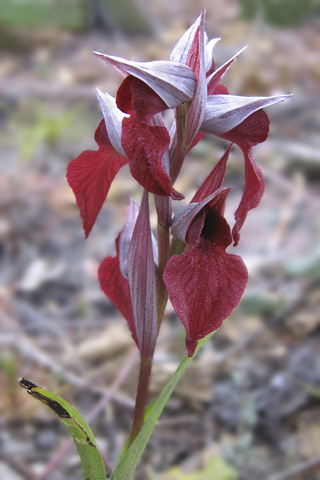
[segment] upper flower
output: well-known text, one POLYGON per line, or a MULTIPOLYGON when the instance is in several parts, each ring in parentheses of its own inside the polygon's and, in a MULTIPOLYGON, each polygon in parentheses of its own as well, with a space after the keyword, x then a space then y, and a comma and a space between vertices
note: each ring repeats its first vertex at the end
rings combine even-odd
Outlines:
POLYGON ((238 54, 216 70, 212 56, 212 50, 218 39, 208 41, 204 28, 204 11, 193 25, 188 29, 175 46, 168 61, 137 62, 95 52, 98 57, 121 73, 125 77, 118 91, 116 99, 98 90, 97 94, 104 120, 96 132, 96 140, 100 149, 96 151, 86 151, 70 163, 67 175, 68 181, 75 192, 87 237, 107 195, 110 185, 121 166, 128 163, 133 177, 150 192, 162 196, 170 196, 174 199, 184 198, 173 187, 187 152, 207 133, 217 135, 239 145, 245 156, 245 187, 243 196, 236 214, 236 222, 233 232, 235 244, 239 238, 239 231, 249 210, 258 204, 262 195, 264 186, 262 175, 252 156, 251 147, 267 138, 269 124, 267 116, 261 112, 262 108, 284 100, 286 96, 260 97, 231 96, 219 82, 238 54), (167 109, 176 109, 176 120, 168 131, 161 113, 167 109))

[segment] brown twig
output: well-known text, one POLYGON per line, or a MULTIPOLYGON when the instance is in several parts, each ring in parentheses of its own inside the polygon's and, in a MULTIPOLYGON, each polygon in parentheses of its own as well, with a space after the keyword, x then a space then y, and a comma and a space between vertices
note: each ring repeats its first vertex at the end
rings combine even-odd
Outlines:
POLYGON ((320 278, 314 278, 316 279, 309 280, 304 286, 301 293, 294 302, 289 305, 284 309, 277 314, 270 318, 266 324, 259 328, 250 335, 232 347, 228 349, 220 355, 215 357, 212 364, 217 365, 222 363, 235 354, 245 350, 256 341, 257 338, 270 329, 280 324, 300 307, 304 304, 309 294, 320 285, 320 278))
POLYGON ((306 462, 301 463, 295 466, 294 467, 283 472, 272 475, 269 480, 287 480, 295 476, 306 472, 316 467, 320 466, 320 456, 316 458, 306 462))
MULTIPOLYGON (((86 380, 71 372, 66 372, 64 366, 59 364, 56 360, 53 360, 50 356, 27 339, 25 335, 21 336, 17 331, 13 333, 5 333, 1 335, 0 341, 0 345, 11 345, 15 350, 19 351, 19 354, 29 359, 31 359, 43 366, 52 372, 67 380, 71 384, 78 388, 84 388, 93 392, 102 394, 103 395, 110 395, 110 390, 108 389, 94 386, 89 384, 86 380)), ((113 400, 121 404, 130 408, 133 408, 134 404, 133 400, 124 394, 122 394, 114 390, 111 396, 113 400)))
POLYGON ((27 480, 40 480, 33 470, 28 467, 25 465, 19 463, 16 459, 6 455, 4 452, 0 452, 0 460, 2 460, 8 465, 15 471, 20 474, 27 480))

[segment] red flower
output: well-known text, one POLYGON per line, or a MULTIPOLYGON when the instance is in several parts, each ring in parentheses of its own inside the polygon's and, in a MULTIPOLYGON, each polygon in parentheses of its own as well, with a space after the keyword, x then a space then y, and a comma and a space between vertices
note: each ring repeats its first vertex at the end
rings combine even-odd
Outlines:
POLYGON ((175 310, 186 330, 186 344, 189 356, 193 355, 198 340, 204 337, 221 326, 223 320, 227 318, 240 301, 247 282, 247 271, 242 259, 238 256, 230 254, 225 251, 232 240, 230 229, 222 214, 224 209, 225 200, 229 190, 217 191, 199 203, 189 205, 189 209, 173 223, 172 232, 178 234, 178 238, 188 244, 185 253, 171 257, 165 269, 164 280, 169 293, 170 300, 175 310))
POLYGON ((151 126, 150 120, 158 113, 167 108, 163 100, 148 86, 139 79, 129 76, 124 81, 118 90, 117 99, 118 105, 123 112, 130 114, 130 118, 124 118, 122 125, 122 130, 121 143, 129 160, 129 165, 132 176, 145 188, 150 192, 162 196, 170 196, 174 199, 181 199, 184 197, 174 190, 172 184, 169 174, 162 161, 163 156, 169 147, 170 139, 169 133, 163 122, 159 125, 154 118, 151 126))
POLYGON ((107 257, 100 266, 99 277, 102 289, 124 315, 143 359, 151 360, 158 332, 157 303, 159 312, 163 312, 167 294, 162 279, 162 275, 174 308, 186 328, 188 356, 192 356, 198 340, 219 327, 240 301, 247 281, 247 271, 241 258, 225 251, 231 242, 238 243, 241 229, 248 212, 259 204, 265 187, 262 172, 253 159, 252 147, 268 137, 269 121, 262 108, 284 100, 287 96, 249 97, 231 95, 220 82, 238 54, 216 70, 211 52, 218 39, 208 41, 204 27, 205 15, 204 11, 179 40, 173 49, 169 61, 136 62, 117 57, 96 53, 98 57, 118 71, 124 78, 115 98, 98 90, 97 97, 104 117, 95 134, 98 150, 84 152, 70 163, 66 177, 76 196, 86 236, 89 234, 110 188, 111 183, 121 166, 128 163, 132 175, 144 189, 141 206, 131 203, 125 225, 116 241, 117 257, 107 257), (190 205, 179 210, 173 219, 171 233, 186 245, 185 253, 170 257, 169 232, 171 221, 171 201, 185 198, 173 188, 187 153, 207 132, 230 142, 229 147, 198 190, 190 205), (229 189, 221 189, 232 144, 236 144, 243 151, 245 185, 240 203, 235 213, 235 224, 231 230, 223 215, 229 189), (162 246, 159 250, 159 271, 157 272, 149 217, 148 192, 155 194, 162 246), (174 109, 174 120, 167 120, 164 110, 174 109), (157 298, 156 289, 158 283, 161 299, 157 298))

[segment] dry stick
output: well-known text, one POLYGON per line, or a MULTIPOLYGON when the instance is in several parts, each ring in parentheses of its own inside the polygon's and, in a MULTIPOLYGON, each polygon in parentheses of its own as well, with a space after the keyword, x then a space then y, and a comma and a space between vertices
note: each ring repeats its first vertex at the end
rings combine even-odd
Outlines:
MULTIPOLYGON (((245 339, 240 343, 229 349, 213 361, 214 365, 222 363, 228 358, 251 345, 257 338, 270 328, 277 325, 283 321, 299 307, 303 305, 306 300, 308 294, 320 285, 320 279, 313 279, 308 281, 299 297, 290 305, 278 314, 271 318, 269 322, 264 326, 258 329, 251 335, 245 339)), ((26 479, 35 480, 45 480, 44 475, 53 469, 61 460, 72 444, 72 440, 65 442, 65 443, 48 465, 45 472, 41 477, 37 477, 34 473, 30 474, 30 471, 26 468, 17 464, 14 460, 3 457, 5 461, 9 464, 16 470, 24 475, 26 479)), ((92 412, 88 416, 89 421, 95 417, 115 394, 115 390, 119 387, 130 371, 131 363, 134 364, 136 362, 131 362, 131 356, 128 363, 120 373, 115 382, 110 389, 106 391, 101 399, 92 412), (126 368, 129 371, 126 373, 126 368)), ((17 336, 14 343, 11 335, 9 342, 21 347, 21 342, 17 341, 17 336)), ((296 467, 312 468, 313 464, 311 466, 307 463, 296 467)), ((40 358, 43 364, 48 365, 47 358, 40 358)), ((20 348, 20 353, 25 354, 27 353, 25 350, 20 348)), ((29 348, 28 353, 33 352, 34 354, 34 348, 29 348)), ((319 463, 319 459, 315 459, 315 465, 319 463)), ((75 382, 73 377, 73 383, 78 383, 79 379, 75 382)), ((280 480, 278 478, 271 480, 280 480)), ((0 343, 8 343, 5 341, 0 343)), ((42 357, 43 352, 40 353, 42 357)), ((119 395, 117 395, 119 400, 119 395)))
MULTIPOLYGON (((223 355, 218 357, 214 362, 214 364, 219 364, 234 354, 246 348, 253 343, 261 335, 270 328, 274 327, 283 321, 299 307, 305 303, 308 294, 320 285, 320 279, 313 279, 308 281, 301 294, 293 303, 273 317, 270 320, 266 325, 258 329, 241 343, 227 350, 223 355)), ((88 420, 91 421, 98 415, 108 402, 114 389, 118 388, 130 372, 133 363, 130 356, 129 361, 125 366, 110 389, 108 390, 88 416, 88 420)), ((45 480, 47 476, 62 459, 69 449, 72 444, 72 440, 70 439, 62 446, 48 465, 44 473, 36 480, 45 480)), ((309 462, 295 467, 303 470, 317 465, 320 461, 320 459, 315 459, 313 463, 309 462)), ((272 480, 284 480, 290 477, 273 477, 272 480)), ((134 351, 135 355, 137 359, 137 351, 134 351)), ((296 473, 301 472, 298 469, 296 473)))
MULTIPOLYGON (((88 414, 86 418, 89 423, 93 421, 100 413, 106 406, 108 402, 112 399, 113 395, 118 388, 122 385, 130 373, 135 365, 138 357, 138 352, 136 348, 134 348, 131 353, 126 363, 116 378, 112 385, 105 393, 99 401, 95 406, 88 414)), ((69 450, 73 444, 73 440, 71 439, 66 440, 59 450, 56 453, 46 467, 44 471, 36 480, 46 480, 48 476, 54 469, 62 460, 69 450)), ((109 470, 112 471, 112 468, 109 462, 105 458, 106 465, 109 470)))
POLYGON ((15 471, 20 474, 27 480, 38 480, 38 479, 34 471, 28 467, 16 461, 16 459, 6 455, 5 453, 1 452, 0 453, 0 460, 2 460, 11 467, 15 471))
MULTIPOLYGON (((15 459, 5 455, 4 453, 0 452, 0 458, 17 472, 21 474, 27 480, 46 480, 46 478, 69 450, 73 443, 73 439, 68 439, 62 446, 51 460, 42 474, 38 475, 31 469, 24 465, 19 463, 15 459)), ((106 390, 100 400, 88 415, 88 422, 92 422, 101 411, 113 397, 116 391, 124 382, 135 365, 138 357, 138 351, 134 348, 125 365, 115 380, 110 389, 106 390)), ((107 465, 108 469, 110 466, 108 463, 107 465)))
POLYGON ((306 300, 309 293, 310 293, 320 285, 320 279, 318 278, 307 281, 299 297, 292 303, 287 307, 272 317, 265 325, 258 329, 249 336, 242 341, 238 343, 234 346, 228 349, 220 355, 213 359, 213 364, 216 365, 222 363, 234 354, 246 349, 260 336, 271 328, 278 325, 283 321, 290 315, 298 308, 304 304, 306 300))
POLYGON ((58 180, 47 180, 42 179, 42 183, 38 185, 33 185, 31 189, 31 187, 24 187, 18 182, 12 182, 12 187, 10 193, 2 193, 0 198, 0 202, 1 208, 6 208, 16 203, 20 202, 24 202, 26 198, 34 200, 38 200, 34 197, 44 195, 48 196, 51 192, 55 192, 59 186, 64 185, 64 181, 58 180), (21 189, 26 188, 23 190, 21 189))
MULTIPOLYGON (((16 331, 12 333, 3 333, 0 338, 0 345, 10 345, 20 353, 20 355, 33 360, 40 364, 55 374, 66 380, 71 384, 78 388, 83 388, 92 392, 107 395, 109 394, 109 389, 94 386, 89 384, 86 380, 71 372, 65 372, 65 367, 59 364, 43 351, 36 347, 38 346, 27 339, 25 335, 20 335, 16 331)), ((130 408, 134 408, 134 401, 124 394, 114 391, 112 394, 112 400, 122 405, 130 408)))
POLYGON ((297 465, 291 469, 288 470, 278 474, 272 475, 269 480, 285 480, 289 479, 294 476, 302 473, 312 469, 315 467, 320 466, 320 457, 318 457, 311 460, 297 465))
POLYGON ((82 100, 93 101, 92 89, 91 85, 74 85, 68 89, 63 83, 54 81, 49 83, 44 81, 33 79, 29 82, 18 79, 8 78, 3 81, 0 81, 0 90, 4 98, 12 99, 19 101, 27 97, 30 98, 38 98, 36 99, 45 98, 50 100, 54 100, 57 98, 64 100, 82 100))

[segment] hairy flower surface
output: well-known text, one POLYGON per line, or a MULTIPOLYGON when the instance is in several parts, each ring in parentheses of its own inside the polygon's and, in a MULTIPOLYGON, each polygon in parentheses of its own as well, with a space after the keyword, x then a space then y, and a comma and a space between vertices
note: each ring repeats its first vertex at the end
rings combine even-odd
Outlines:
POLYGON ((247 271, 242 259, 238 256, 224 252, 232 240, 230 228, 223 216, 224 205, 229 189, 218 190, 201 202, 189 205, 189 210, 172 225, 177 237, 188 244, 185 253, 171 257, 165 269, 164 278, 173 307, 184 325, 187 333, 186 344, 189 356, 193 355, 198 340, 221 326, 222 322, 238 304, 241 298, 247 282, 247 271))
POLYGON ((125 225, 116 242, 117 257, 107 257, 100 266, 99 277, 102 289, 124 315, 144 359, 151 359, 161 319, 162 305, 169 295, 172 304, 187 332, 186 342, 189 356, 193 355, 198 340, 217 328, 239 303, 247 282, 247 272, 241 257, 225 252, 228 246, 239 242, 241 228, 249 211, 259 204, 265 188, 262 171, 253 158, 252 147, 266 140, 269 130, 269 120, 263 108, 284 100, 287 96, 251 97, 231 95, 221 83, 223 77, 242 50, 217 69, 211 53, 219 39, 208 40, 204 27, 205 15, 204 11, 175 45, 168 61, 138 62, 96 52, 97 57, 118 71, 124 77, 115 98, 97 89, 97 97, 104 117, 94 134, 99 150, 83 152, 68 165, 67 179, 74 192, 83 222, 84 234, 88 236, 107 196, 111 183, 121 167, 128 163, 131 174, 143 188, 141 206, 131 203, 125 225), (183 192, 176 191, 174 185, 188 152, 203 138, 206 133, 229 141, 229 146, 196 193, 190 205, 183 207, 171 220, 171 204, 184 198, 183 192), (229 189, 222 187, 232 144, 237 145, 243 153, 245 182, 242 197, 235 213, 235 221, 232 231, 223 215, 229 189), (158 217, 159 262, 149 221, 148 192, 154 194, 158 217), (163 111, 174 109, 174 122, 167 124, 163 111), (171 234, 177 239, 170 246, 168 234, 172 222, 171 234), (179 254, 176 249, 177 241, 179 245, 179 254))

